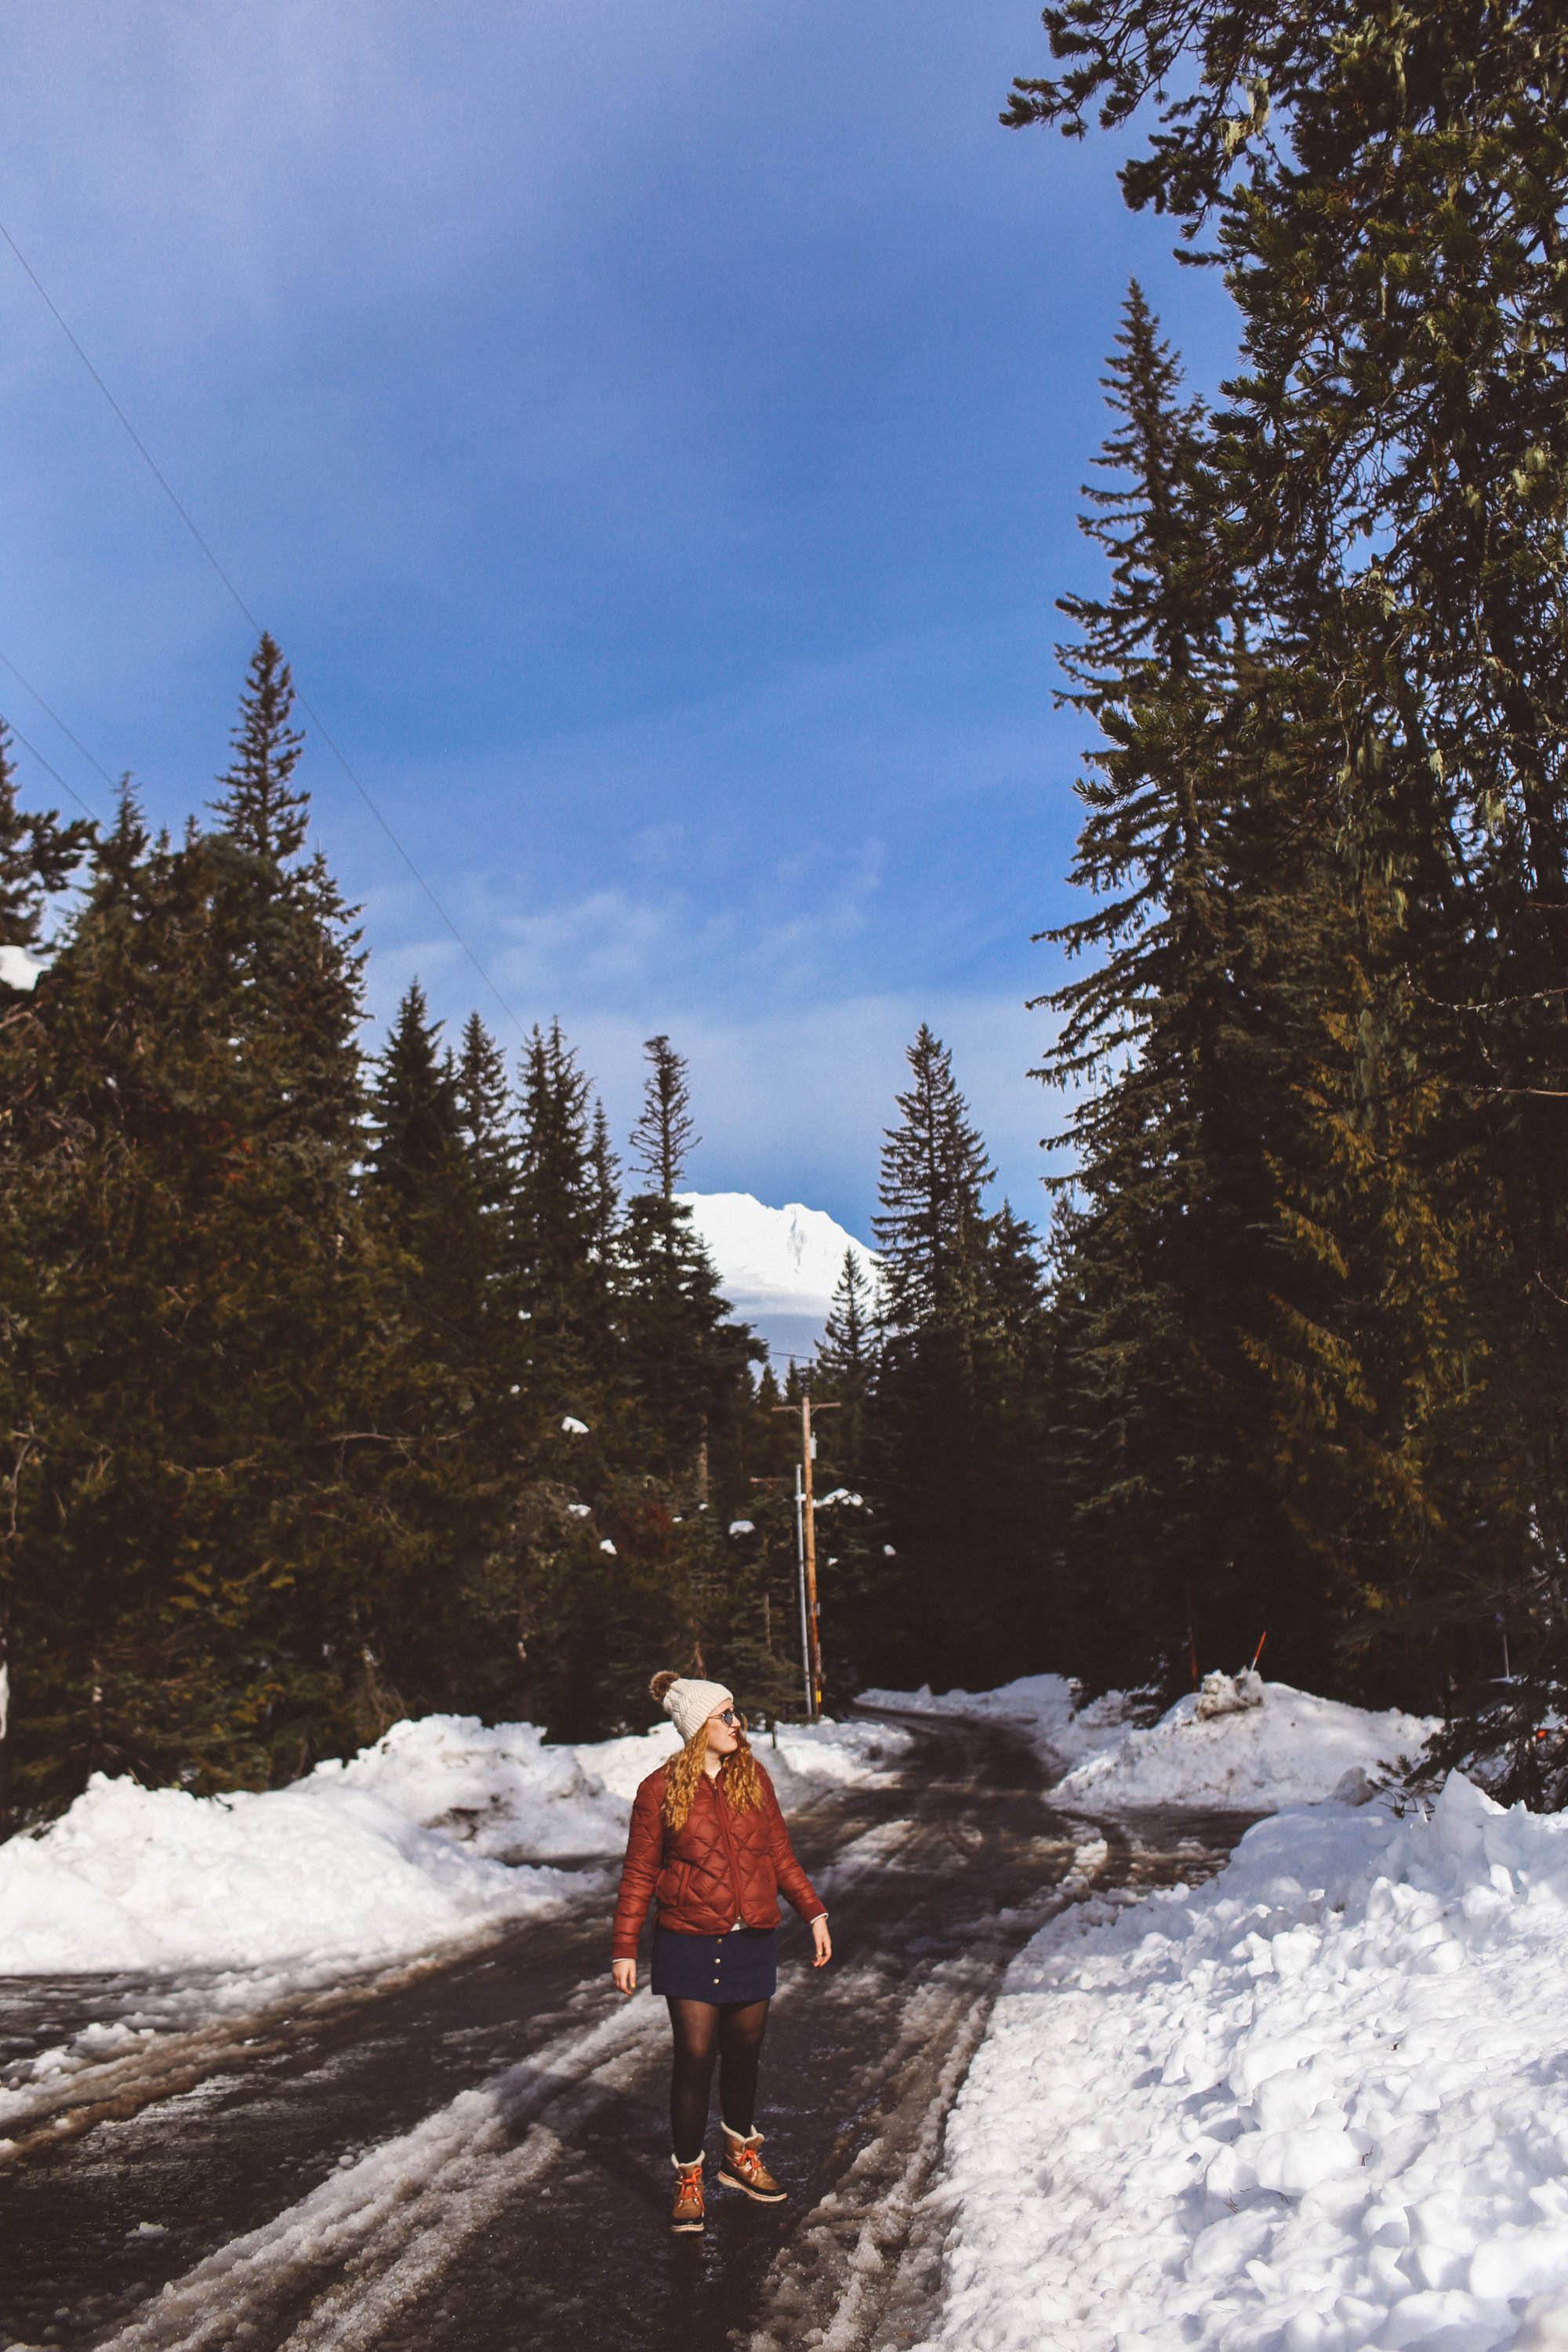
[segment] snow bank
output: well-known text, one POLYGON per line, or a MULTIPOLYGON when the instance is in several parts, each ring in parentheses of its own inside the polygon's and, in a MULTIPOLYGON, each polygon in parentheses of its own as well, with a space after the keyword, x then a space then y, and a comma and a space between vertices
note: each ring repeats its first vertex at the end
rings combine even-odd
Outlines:
POLYGON ((1280 1682, 1261 1683, 1261 1702, 1204 1717, 1198 1695, 1185 1696, 1151 1727, 1124 1729, 1069 1769, 1053 1792, 1056 1800, 1077 1810, 1110 1811, 1174 1803, 1250 1811, 1314 1801, 1340 1790, 1365 1796, 1374 1782, 1417 1758, 1436 1727, 1433 1722, 1395 1710, 1371 1712, 1300 1692, 1280 1682))
POLYGON ((1249 1832, 1226 1871, 1196 1895, 1178 1887, 1112 1916, 1088 1906, 1045 1928, 1010 1969, 992 2025, 949 2125, 944 2194, 956 2204, 944 2314, 931 2347, 1073 2347, 1075 2352, 1347 2352, 1423 2346, 1458 2352, 1568 2344, 1568 1818, 1506 1811, 1455 1775, 1428 1819, 1332 1805, 1286 1812, 1249 1832))
MULTIPOLYGON (((550 1747, 531 1724, 485 1727, 475 1717, 437 1717, 400 1723, 353 1759, 325 1763, 287 1790, 204 1799, 98 1775, 67 1813, 38 1837, 17 1837, 0 1848, 0 1974, 345 1964, 409 1954, 559 1901, 574 1884, 562 1871, 536 1866, 553 1859, 619 1856, 637 1784, 678 1744, 672 1727, 584 1747, 550 1747)), ((777 1752, 761 1734, 756 1743, 786 1806, 877 1772, 908 1740, 879 1726, 824 1724, 780 1730, 777 1752)))
MULTIPOLYGON (((348 1786, 370 1790, 420 1824, 467 1841, 484 1855, 538 1862, 587 1856, 618 1857, 624 1849, 632 1799, 640 1781, 680 1745, 668 1720, 641 1734, 576 1746, 549 1746, 540 1727, 522 1722, 486 1727, 478 1718, 437 1716, 401 1723, 348 1763, 324 1763, 301 1788, 348 1786)), ((785 1805, 807 1801, 827 1786, 878 1775, 886 1762, 910 1746, 907 1736, 883 1727, 825 1720, 810 1727, 780 1727, 776 1751, 763 1730, 753 1730, 753 1742, 785 1805)))
POLYGON ((100 1774, 44 1836, 15 1838, 0 1849, 0 1974, 257 1966, 282 1959, 355 1961, 411 1952, 554 1900, 564 1884, 556 1873, 507 1868, 416 1824, 393 1804, 363 1788, 303 1782, 279 1791, 200 1800, 176 1789, 150 1790, 100 1774))
POLYGON ((441 1832, 490 1859, 536 1862, 609 1854, 624 1847, 626 1812, 594 1769, 595 1747, 547 1746, 542 1729, 528 1722, 487 1726, 475 1717, 435 1716, 396 1723, 378 1741, 346 1762, 324 1762, 300 1787, 326 1795, 341 1788, 367 1791, 422 1827, 441 1832))

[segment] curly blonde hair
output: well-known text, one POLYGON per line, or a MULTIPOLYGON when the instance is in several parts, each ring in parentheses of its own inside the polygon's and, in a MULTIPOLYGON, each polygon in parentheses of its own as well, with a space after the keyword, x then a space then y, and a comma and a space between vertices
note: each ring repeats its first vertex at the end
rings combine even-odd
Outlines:
MULTIPOLYGON (((679 1832, 689 1818, 704 1770, 708 1749, 707 1723, 703 1723, 666 1769, 666 1783, 662 1807, 664 1822, 671 1831, 679 1832)), ((739 1721, 735 1727, 739 1744, 735 1750, 722 1759, 718 1778, 720 1790, 736 1812, 762 1807, 763 1796, 759 1768, 739 1721)), ((658 1701, 676 1676, 668 1674, 654 1676, 650 1693, 658 1701)))

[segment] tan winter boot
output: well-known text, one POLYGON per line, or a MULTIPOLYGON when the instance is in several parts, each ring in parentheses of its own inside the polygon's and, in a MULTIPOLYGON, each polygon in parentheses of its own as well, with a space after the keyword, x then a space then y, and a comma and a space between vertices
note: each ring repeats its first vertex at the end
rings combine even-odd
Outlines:
POLYGON ((701 2158, 689 2165, 672 2156, 677 2177, 670 2222, 671 2231, 679 2233, 701 2233, 705 2227, 705 2211, 701 2158))
POLYGON ((741 2135, 724 2125, 725 2154, 719 2171, 719 2180, 758 2201, 771 2204, 784 2200, 787 2192, 766 2168, 759 2151, 763 2133, 755 2128, 749 2135, 741 2135))

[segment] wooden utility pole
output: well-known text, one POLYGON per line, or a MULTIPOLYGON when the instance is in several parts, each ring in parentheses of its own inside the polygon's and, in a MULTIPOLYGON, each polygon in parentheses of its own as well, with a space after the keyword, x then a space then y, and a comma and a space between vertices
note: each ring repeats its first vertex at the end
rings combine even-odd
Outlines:
MULTIPOLYGON (((810 1716, 815 1718, 821 1711, 823 1685, 815 1528, 813 1407, 809 1390, 803 1390, 800 1407, 802 1443, 801 1525, 805 1603, 805 1656, 810 1716)), ((820 1413, 838 1409, 837 1404, 824 1402, 816 1409, 820 1413)), ((793 1413, 795 1407, 784 1404, 774 1410, 793 1413)))

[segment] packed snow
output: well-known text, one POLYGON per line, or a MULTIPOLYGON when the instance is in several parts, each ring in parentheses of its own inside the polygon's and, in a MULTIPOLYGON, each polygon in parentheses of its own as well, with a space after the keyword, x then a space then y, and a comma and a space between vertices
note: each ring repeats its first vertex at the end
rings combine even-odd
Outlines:
POLYGON ((739 1318, 758 1331, 776 1357, 811 1356, 819 1343, 847 1251, 852 1252, 874 1286, 878 1263, 873 1252, 825 1213, 795 1202, 775 1210, 746 1193, 691 1193, 679 1195, 720 1276, 722 1293, 739 1318))
POLYGON ((944 2308, 928 2352, 1024 2352, 1058 2344, 1079 2352, 1394 2352, 1409 2346, 1459 2352, 1568 2344, 1568 1818, 1507 1811, 1456 1775, 1429 1813, 1398 1818, 1389 1801, 1289 1810, 1249 1831, 1225 1872, 1197 1893, 1173 1888, 1119 1912, 1093 1900, 1053 1921, 1015 1963, 949 2126, 940 2199, 952 2214, 944 2308))
MULTIPOLYGON (((327 1762, 285 1790, 206 1798, 98 1775, 64 1816, 37 1836, 17 1836, 0 1848, 0 1975, 358 1964, 414 1953, 559 1903, 576 1883, 549 1863, 619 1854, 637 1784, 678 1744, 672 1726, 591 1745, 550 1747, 534 1725, 483 1726, 477 1718, 437 1717, 400 1723, 351 1760, 327 1762)), ((907 1740, 881 1726, 825 1722, 752 1736, 787 1807, 839 1784, 884 1772, 907 1740)))
POLYGON ((371 1790, 308 1780, 284 1790, 205 1799, 99 1774, 65 1816, 39 1838, 17 1837, 0 1849, 0 1974, 253 1966, 284 1959, 361 1961, 411 1952, 558 1899, 562 1884, 556 1873, 505 1867, 416 1822, 371 1790))
POLYGON ((1394 1709, 1378 1713, 1324 1699, 1255 1675, 1206 1677, 1204 1693, 1184 1696, 1147 1729, 1129 1725, 1127 1716, 1137 1696, 1114 1692, 1079 1707, 1077 1685, 1068 1677, 1040 1674, 982 1693, 867 1690, 862 1703, 907 1711, 1011 1723, 1028 1733, 1054 1777, 1050 1800, 1072 1811, 1110 1813, 1177 1803, 1251 1812, 1312 1801, 1337 1792, 1363 1798, 1418 1759, 1436 1725, 1394 1709))
POLYGON ((254 1965, 286 1958, 364 1959, 408 1952, 555 1899, 560 1884, 545 1872, 510 1870, 430 1832, 368 1790, 303 1782, 285 1790, 207 1799, 100 1775, 41 1838, 16 1837, 0 1849, 0 1974, 254 1965))
POLYGON ((14 945, 0 946, 0 983, 25 993, 32 992, 44 968, 35 961, 21 948, 14 945))

